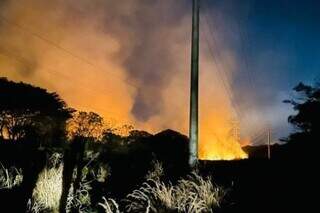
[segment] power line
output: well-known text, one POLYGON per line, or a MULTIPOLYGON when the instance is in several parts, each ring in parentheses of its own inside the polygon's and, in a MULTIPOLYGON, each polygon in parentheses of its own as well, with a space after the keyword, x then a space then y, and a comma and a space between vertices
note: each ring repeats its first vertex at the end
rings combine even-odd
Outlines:
POLYGON ((252 72, 251 74, 252 68, 251 70, 249 65, 248 58, 248 53, 246 49, 244 44, 249 42, 244 39, 246 39, 243 32, 242 32, 239 21, 237 22, 238 24, 239 34, 238 34, 241 41, 240 49, 241 49, 243 55, 245 68, 246 72, 248 76, 248 81, 249 85, 253 91, 254 88, 252 76, 252 72))
MULTIPOLYGON (((21 31, 25 32, 38 39, 41 40, 46 43, 61 51, 83 63, 84 63, 94 68, 101 70, 101 68, 97 66, 97 65, 86 59, 74 53, 68 49, 65 48, 55 42, 50 40, 38 33, 32 31, 28 29, 24 26, 19 24, 18 23, 9 21, 8 19, 1 15, 0 16, 0 20, 1 18, 3 22, 10 26, 12 26, 17 29, 21 31)), ((138 86, 130 82, 129 81, 118 76, 113 73, 112 74, 113 76, 118 78, 122 81, 126 82, 129 85, 135 88, 138 88, 138 86)), ((111 73, 110 72, 106 70, 110 75, 111 73)))
MULTIPOLYGON (((245 70, 247 75, 248 84, 252 91, 254 91, 253 78, 251 71, 253 69, 250 69, 248 52, 246 47, 245 43, 249 44, 249 37, 247 31, 241 29, 239 21, 238 23, 239 37, 241 41, 241 49, 243 56, 243 61, 245 66, 245 70)), ((246 20, 247 22, 249 19, 249 12, 248 12, 246 20)), ((246 120, 249 118, 245 117, 246 120)), ((214 40, 216 39, 213 36, 214 40)), ((209 22, 208 20, 207 18, 207 22, 209 22)), ((244 27, 247 26, 246 24, 244 27)), ((214 34, 212 33, 211 33, 212 35, 214 34)), ((209 4, 208 7, 209 9, 209 4)), ((208 24, 209 26, 209 23, 208 24)))
MULTIPOLYGON (((26 59, 20 56, 14 55, 12 57, 12 53, 3 49, 2 48, 0 54, 1 54, 7 57, 11 58, 20 63, 24 65, 30 65, 30 63, 28 63, 26 59), (6 52, 8 53, 3 53, 6 52)), ((47 72, 48 70, 49 75, 54 75, 55 77, 58 75, 62 76, 63 79, 66 79, 70 81, 72 80, 74 80, 70 78, 70 77, 63 74, 52 69, 46 68, 47 72)), ((92 97, 94 97, 96 93, 96 90, 90 89, 90 87, 86 87, 87 91, 86 92, 92 97)), ((103 108, 101 108, 93 107, 101 111, 111 113, 109 114, 114 113, 103 108)), ((110 92, 104 90, 102 91, 101 89, 101 92, 111 94, 110 92)))
MULTIPOLYGON (((215 65, 218 74, 224 88, 228 96, 231 101, 231 103, 233 106, 233 110, 234 110, 236 115, 239 117, 239 114, 237 110, 236 109, 234 101, 232 92, 231 91, 230 86, 223 73, 221 70, 221 65, 220 67, 217 59, 215 55, 212 47, 209 41, 209 39, 205 31, 204 30, 205 40, 207 43, 209 51, 209 53, 211 56, 215 65)), ((210 29, 210 34, 213 35, 212 33, 209 26, 208 27, 209 31, 210 29)), ((205 20, 207 20, 206 16, 205 15, 205 20)), ((207 24, 208 26, 208 22, 206 22, 207 24)), ((211 37, 215 38, 213 36, 211 37)), ((215 45, 215 40, 214 43, 215 45)))
MULTIPOLYGON (((5 56, 13 59, 24 65, 31 66, 33 64, 27 61, 29 60, 21 56, 14 54, 13 52, 3 48, 0 49, 1 50, 0 54, 4 55, 5 56)), ((69 80, 70 82, 74 79, 69 76, 63 73, 59 72, 54 69, 46 67, 43 69, 47 71, 46 73, 49 73, 50 75, 54 74, 55 75, 61 76, 65 79, 69 80)), ((88 85, 87 82, 83 81, 80 82, 83 84, 88 85)))
MULTIPOLYGON (((234 99, 233 100, 233 95, 231 91, 230 90, 230 85, 226 82, 220 69, 216 58, 211 47, 210 43, 208 38, 206 37, 205 37, 209 47, 210 53, 213 59, 218 71, 219 76, 220 74, 220 80, 221 78, 224 87, 234 108, 233 109, 240 120, 241 119, 240 114, 237 108, 237 105, 234 99)), ((205 19, 211 34, 213 39, 214 44, 216 44, 217 43, 213 32, 210 26, 207 16, 205 16, 205 19)), ((206 31, 204 32, 206 33, 206 31)), ((206 34, 204 35, 206 36, 206 34)))
POLYGON ((63 52, 79 61, 99 70, 102 70, 107 72, 113 76, 133 87, 137 89, 139 89, 139 85, 133 84, 135 83, 130 82, 126 79, 124 79, 113 72, 112 73, 108 70, 103 70, 105 69, 101 68, 95 64, 85 58, 74 53, 70 50, 60 45, 55 42, 48 39, 44 36, 40 34, 30 30, 26 27, 17 23, 9 21, 8 19, 0 14, 0 19, 8 25, 17 29, 23 32, 27 33, 36 38, 46 43, 63 52))
POLYGON ((241 42, 240 47, 241 52, 243 56, 243 64, 245 67, 244 69, 245 73, 247 76, 246 80, 247 80, 249 87, 251 91, 255 91, 253 71, 255 70, 251 68, 249 62, 249 48, 248 44, 252 42, 249 42, 250 38, 246 29, 247 29, 249 17, 249 10, 248 12, 244 22, 246 22, 241 28, 240 23, 240 19, 237 21, 236 21, 238 28, 238 32, 239 38, 241 42))
POLYGON ((257 140, 265 135, 267 131, 265 128, 264 130, 256 134, 254 134, 256 135, 252 137, 251 140, 253 141, 257 140))
MULTIPOLYGON (((219 69, 219 66, 215 56, 209 42, 207 36, 206 38, 210 51, 210 53, 212 57, 213 58, 218 71, 219 76, 220 74, 220 80, 221 78, 224 87, 227 92, 228 95, 230 100, 231 100, 232 106, 233 104, 233 109, 237 116, 239 120, 242 120, 242 122, 247 122, 247 118, 245 116, 245 119, 246 121, 243 120, 243 117, 240 117, 240 113, 237 107, 238 106, 234 98, 233 99, 233 94, 230 89, 230 85, 226 82, 221 71, 221 69, 219 69)), ((210 30, 213 40, 213 41, 216 45, 217 42, 213 32, 212 29, 210 29, 208 18, 209 17, 205 16, 206 24, 207 22, 208 27, 210 30)))
MULTIPOLYGON (((215 45, 216 46, 218 45, 216 45, 218 42, 216 40, 214 33, 215 32, 211 29, 210 24, 209 17, 208 19, 207 14, 205 14, 205 19, 207 24, 210 31, 210 33, 213 39, 213 41, 215 45)), ((232 98, 230 99, 232 103, 232 104, 235 108, 235 109, 237 112, 238 118, 242 120, 242 122, 244 122, 243 118, 238 115, 240 115, 237 102, 236 101, 236 100, 232 94, 231 96, 232 98)), ((231 74, 227 71, 229 71, 228 69, 224 71, 224 73, 228 73, 229 77, 230 75, 231 74)), ((210 8, 210 5, 205 1, 203 1, 207 3, 207 8, 210 8)), ((245 123, 247 122, 247 118, 245 116, 245 123)), ((220 55, 218 51, 217 54, 219 54, 220 55)), ((229 64, 228 62, 228 66, 230 66, 229 64)), ((229 87, 230 89, 230 85, 228 85, 229 87)), ((218 49, 216 47, 214 48, 218 49)), ((212 24, 211 25, 212 27, 212 24)))

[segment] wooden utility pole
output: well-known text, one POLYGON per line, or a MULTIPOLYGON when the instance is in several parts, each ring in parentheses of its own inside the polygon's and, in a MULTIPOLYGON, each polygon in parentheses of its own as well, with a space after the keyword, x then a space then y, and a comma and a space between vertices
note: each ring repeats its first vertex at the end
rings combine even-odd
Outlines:
POLYGON ((190 107, 189 140, 189 164, 192 169, 197 164, 198 157, 198 118, 198 102, 199 80, 199 14, 200 10, 199 5, 199 0, 193 0, 193 5, 192 28, 192 32, 191 67, 191 72, 190 103, 190 107))

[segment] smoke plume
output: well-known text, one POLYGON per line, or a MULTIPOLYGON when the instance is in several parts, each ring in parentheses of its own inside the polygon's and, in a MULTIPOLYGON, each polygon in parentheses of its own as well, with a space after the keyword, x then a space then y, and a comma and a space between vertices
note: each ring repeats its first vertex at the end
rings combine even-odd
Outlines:
MULTIPOLYGON (((81 110, 95 111, 116 122, 133 124, 138 128, 142 128, 153 132, 168 128, 175 129, 187 134, 188 130, 190 55, 191 23, 191 1, 163 0, 137 0, 133 1, 105 0, 56 0, 52 1, 40 0, 25 0, 23 5, 20 1, 8 0, 0 2, 0 74, 16 81, 24 81, 56 91, 66 100, 69 105, 81 110)), ((215 58, 226 73, 222 81, 218 68, 213 63, 209 48, 202 35, 201 40, 200 91, 201 95, 200 128, 201 141, 200 155, 204 158, 222 158, 243 157, 240 146, 230 133, 232 120, 236 117, 229 92, 233 89, 230 85, 232 83, 237 61, 231 49, 222 42, 218 42, 219 53, 215 58)), ((217 32, 217 41, 221 41, 221 33, 217 32)))

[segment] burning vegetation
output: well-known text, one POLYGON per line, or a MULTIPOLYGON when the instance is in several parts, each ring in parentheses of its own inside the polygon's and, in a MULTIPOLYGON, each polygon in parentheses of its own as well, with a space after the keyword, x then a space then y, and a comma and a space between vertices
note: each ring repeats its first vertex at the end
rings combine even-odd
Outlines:
MULTIPOLYGON (((57 91, 67 101, 69 105, 82 111, 93 111, 98 113, 107 120, 111 120, 119 124, 132 124, 138 128, 153 133, 166 129, 175 129, 185 134, 188 133, 188 119, 189 64, 190 18, 189 9, 182 3, 168 2, 164 4, 160 1, 154 5, 142 6, 140 2, 110 4, 99 1, 89 10, 86 1, 80 1, 76 4, 59 1, 48 4, 38 0, 32 0, 30 4, 22 6, 12 1, 8 1, 2 5, 4 18, 1 23, 0 36, 0 64, 3 68, 0 74, 16 81, 28 82, 46 88, 50 91, 57 91), (158 45, 156 35, 167 35, 167 42, 158 45), (149 28, 143 25, 146 16, 152 16, 154 20, 149 28), (167 14, 169 20, 174 20, 173 24, 168 26, 163 20, 163 14, 167 14), (176 7, 183 8, 183 12, 173 15, 169 15, 176 7), (141 35, 145 36, 147 45, 141 47, 141 35), (148 11, 157 11, 149 15, 148 11), (154 28, 155 24, 162 27, 154 28), (129 21, 132 26, 126 26, 129 21), (147 60, 140 60, 143 56, 147 60), (72 17, 84 17, 76 19, 72 17), (26 44, 25 40, 31 41, 26 44)), ((230 110, 225 112, 215 107, 199 110, 203 113, 201 117, 209 115, 210 120, 202 117, 200 135, 200 157, 208 159, 234 159, 246 157, 237 141, 231 139, 228 134, 230 124, 226 125, 225 121, 230 114, 230 110), (225 120, 221 120, 218 116, 224 116, 225 120), (226 128, 221 133, 221 128, 226 128)), ((221 88, 222 84, 217 78, 217 71, 210 65, 207 51, 201 50, 203 66, 200 81, 201 96, 206 98, 210 105, 217 105, 228 109, 229 101, 225 91, 221 88)), ((222 54, 218 59, 225 68, 228 63, 228 68, 231 73, 234 67, 232 54, 222 54)), ((202 99, 199 104, 206 104, 202 99)), ((227 81, 231 82, 231 74, 227 81)))
POLYGON ((205 140, 206 143, 200 146, 199 154, 199 158, 203 160, 232 160, 243 159, 248 158, 248 156, 242 149, 240 144, 236 140, 229 138, 228 138, 224 140, 219 140, 218 138, 214 137, 213 138, 209 138, 205 140))
POLYGON ((203 134, 200 140, 199 151, 199 158, 203 160, 229 160, 244 159, 249 156, 242 150, 241 146, 241 142, 234 135, 230 134, 230 128, 221 126, 219 128, 213 129, 211 134, 203 134))

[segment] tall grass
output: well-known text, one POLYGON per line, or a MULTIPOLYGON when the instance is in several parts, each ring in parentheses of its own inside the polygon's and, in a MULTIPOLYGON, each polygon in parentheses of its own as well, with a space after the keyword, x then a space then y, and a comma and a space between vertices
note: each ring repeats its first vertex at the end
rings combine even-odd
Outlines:
MULTIPOLYGON (((79 213, 82 213, 87 212, 90 207, 91 203, 91 199, 90 192, 92 189, 91 184, 93 180, 88 180, 87 176, 83 174, 82 174, 78 189, 74 190, 74 183, 72 183, 69 192, 67 200, 66 212, 70 212, 72 209, 76 209, 79 213)), ((74 179, 73 177, 74 181, 76 177, 76 170, 74 170, 74 179)))
POLYGON ((103 201, 104 202, 100 202, 99 205, 100 206, 103 208, 105 213, 120 213, 119 206, 117 202, 113 199, 106 199, 104 196, 103 199, 102 197, 103 201))
POLYGON ((214 212, 214 209, 220 206, 220 203, 225 195, 225 191, 220 187, 214 185, 212 180, 210 177, 204 178, 196 173, 192 173, 187 179, 181 179, 175 189, 176 194, 176 198, 177 208, 180 212, 214 212))
MULTIPOLYGON (((29 210, 34 213, 51 211, 49 212, 58 212, 59 208, 62 191, 63 183, 62 184, 63 176, 63 169, 62 154, 58 153, 53 153, 49 158, 46 168, 39 174, 38 180, 34 189, 32 198, 29 203, 29 210)), ((90 199, 89 190, 91 189, 90 184, 86 179, 86 175, 84 175, 81 180, 79 189, 73 190, 73 182, 68 194, 66 211, 69 212, 73 209, 76 209, 80 212, 84 212, 85 207, 90 205, 90 199)), ((76 168, 73 172, 73 181, 76 177, 76 168)))
POLYGON ((29 207, 31 211, 36 213, 38 212, 47 211, 54 212, 58 212, 59 208, 60 200, 62 192, 62 179, 63 171, 62 154, 58 153, 54 153, 49 157, 47 165, 44 169, 39 175, 36 185, 33 192, 32 198, 29 203, 29 207))
MULTIPOLYGON (((46 167, 40 174, 34 190, 32 198, 29 203, 29 210, 35 213, 47 211, 54 212, 58 212, 62 191, 62 182, 63 168, 62 155, 54 152, 49 159, 46 167)), ((109 167, 105 165, 101 165, 94 169, 92 165, 97 158, 97 154, 86 153, 85 159, 87 163, 81 171, 81 180, 79 184, 79 188, 74 189, 74 182, 77 176, 77 169, 75 168, 73 172, 73 176, 67 199, 66 213, 75 210, 80 213, 85 212, 90 212, 92 207, 91 199, 92 187, 92 181, 105 182, 110 173, 109 167)))
POLYGON ((164 175, 164 171, 162 163, 155 159, 156 160, 153 160, 151 164, 152 166, 152 168, 150 169, 145 177, 146 180, 152 179, 153 180, 160 180, 164 175))
POLYGON ((61 164, 57 167, 49 168, 45 168, 40 174, 35 188, 33 192, 33 198, 36 203, 38 209, 49 209, 55 212, 57 212, 59 208, 59 205, 62 192, 62 177, 63 165, 61 164))
POLYGON ((0 163, 0 189, 10 189, 21 184, 23 179, 22 170, 14 167, 10 167, 9 169, 4 167, 2 163, 0 163))
MULTIPOLYGON (((102 201, 98 205, 107 213, 120 213, 122 209, 126 212, 149 213, 169 212, 200 213, 204 212, 213 213, 219 206, 225 195, 225 190, 220 187, 215 185, 210 177, 201 177, 196 171, 185 178, 181 179, 174 185, 161 181, 164 174, 163 165, 156 160, 152 162, 152 167, 146 176, 146 181, 142 184, 140 188, 127 195, 125 199, 121 201, 121 206, 113 199, 102 197, 102 201)), ((62 190, 62 183, 63 167, 62 156, 56 153, 50 157, 46 168, 40 174, 34 190, 32 198, 29 203, 29 210, 34 213, 45 212, 58 212, 62 190)), ((91 204, 91 193, 95 193, 92 187, 92 181, 105 182, 110 173, 110 168, 100 165, 94 169, 90 165, 98 157, 94 155, 89 155, 86 160, 87 163, 81 172, 81 176, 80 187, 74 191, 74 183, 72 183, 68 195, 66 212, 71 212, 71 210, 75 210, 80 213, 91 212, 96 212, 98 207, 91 204)), ((12 167, 7 169, 0 163, 0 188, 5 188, 9 189, 20 184, 23 178, 21 170, 12 167)), ((76 168, 73 173, 73 180, 76 179, 76 168)))
POLYGON ((213 184, 211 178, 204 178, 196 173, 192 173, 187 179, 181 179, 177 185, 173 186, 160 181, 161 180, 149 180, 142 185, 139 189, 135 190, 126 197, 126 212, 165 212, 185 212, 189 213, 212 212, 218 207, 225 194, 223 189, 213 184))

